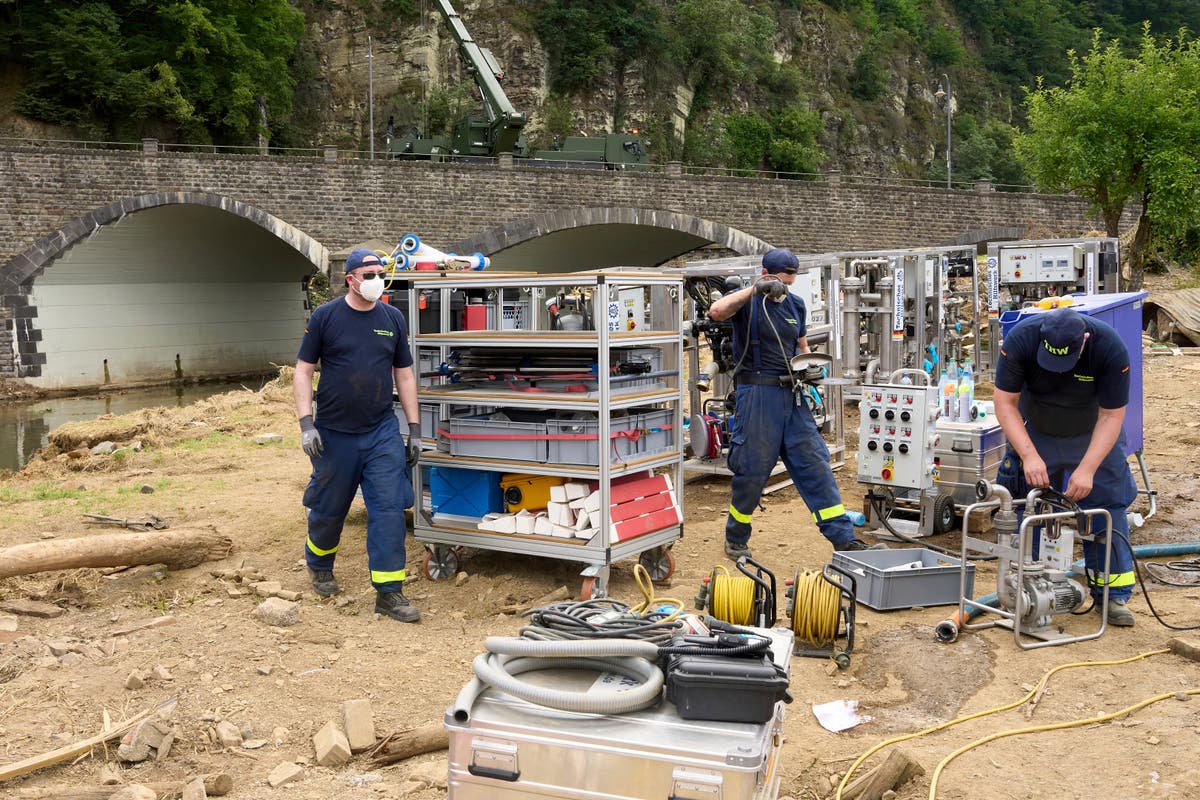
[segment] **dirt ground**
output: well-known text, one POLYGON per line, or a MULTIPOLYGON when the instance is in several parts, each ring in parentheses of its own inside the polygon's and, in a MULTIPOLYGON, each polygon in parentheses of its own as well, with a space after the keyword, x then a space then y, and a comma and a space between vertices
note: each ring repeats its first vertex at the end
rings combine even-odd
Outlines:
MULTIPOLYGON (((0 676, 0 762, 12 763, 92 737, 104 726, 174 699, 161 715, 176 737, 165 757, 132 764, 118 760, 116 742, 0 785, 4 797, 73 797, 72 787, 178 782, 201 773, 227 772, 234 778, 230 798, 407 798, 445 798, 445 751, 378 768, 363 754, 336 770, 315 765, 312 735, 329 720, 340 721, 343 701, 369 698, 378 735, 437 723, 465 681, 487 635, 513 635, 522 622, 500 608, 532 601, 564 585, 577 594, 579 564, 481 551, 466 554, 458 579, 434 581, 419 576, 423 545, 409 540, 410 594, 425 616, 418 626, 374 616, 363 547, 365 513, 360 503, 351 512, 336 568, 345 593, 320 601, 309 589, 301 557, 306 522, 300 499, 308 474, 291 406, 288 384, 219 396, 184 409, 160 409, 59 429, 56 449, 0 483, 0 535, 3 545, 112 534, 116 529, 83 525, 84 512, 138 520, 155 514, 175 528, 212 527, 235 542, 229 558, 176 572, 148 565, 121 571, 83 569, 0 579, 0 609, 18 600, 50 603, 63 611, 55 618, 1 615, 0 676), (297 625, 272 628, 254 617, 258 599, 228 573, 251 568, 301 595, 297 625), (66 450, 101 437, 143 446, 116 456, 67 457, 66 450), (210 734, 222 720, 234 723, 250 748, 221 747, 210 734), (300 780, 272 789, 265 780, 281 761, 303 765, 300 780), (174 624, 121 632, 164 615, 174 624), (257 445, 255 435, 281 433, 282 441, 257 445)), ((1074 662, 1123 659, 1164 648, 1176 633, 1155 622, 1140 591, 1131 604, 1138 624, 1083 643, 1022 652, 1007 631, 966 632, 953 644, 937 643, 932 629, 950 607, 877 612, 859 606, 851 666, 841 673, 828 660, 795 657, 790 668, 793 702, 786 711, 780 798, 827 798, 854 758, 882 740, 1021 699, 1051 667, 1074 662), (817 724, 812 704, 853 699, 874 720, 835 734, 817 724)), ((968 752, 946 767, 938 782, 939 798, 1200 798, 1200 700, 1183 693, 1200 687, 1200 664, 1169 653, 1130 663, 1062 671, 1053 677, 1031 716, 1018 708, 905 742, 926 773, 898 789, 900 800, 927 796, 937 763, 964 744, 996 732, 1104 715, 1163 693, 1177 695, 1111 722, 1003 738, 968 752)), ((1158 498, 1157 513, 1133 534, 1134 543, 1200 542, 1200 354, 1147 346, 1145 378, 1146 459, 1158 498)), ((729 486, 722 478, 687 483, 685 537, 675 545, 676 574, 658 593, 689 601, 714 564, 728 564, 720 549, 729 486)), ((831 555, 794 490, 786 489, 766 498, 751 543, 758 558, 783 578, 823 564, 831 555)), ((1200 624, 1200 587, 1173 588, 1146 579, 1158 615, 1175 626, 1200 624)), ((630 562, 616 564, 609 592, 620 600, 639 602, 630 562)), ((838 474, 846 505, 857 507, 863 494, 850 461, 838 474)), ((979 564, 975 595, 995 591, 995 570, 979 564)), ((1064 620, 1071 633, 1095 630, 1095 614, 1064 620)), ((957 547, 954 534, 930 540, 957 547)))

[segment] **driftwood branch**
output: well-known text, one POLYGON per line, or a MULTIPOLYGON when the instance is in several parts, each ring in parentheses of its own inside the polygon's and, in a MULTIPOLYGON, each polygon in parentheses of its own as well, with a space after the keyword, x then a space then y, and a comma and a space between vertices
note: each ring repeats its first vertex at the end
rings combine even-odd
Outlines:
POLYGON ((842 793, 842 800, 880 800, 884 792, 897 787, 914 777, 924 774, 925 770, 909 753, 900 749, 893 749, 884 762, 850 784, 842 793))
MULTIPOLYGON (((107 800, 120 789, 121 785, 94 785, 90 786, 30 788, 16 789, 15 800, 107 800)), ((198 776, 204 782, 206 796, 217 797, 228 795, 233 785, 232 777, 226 773, 216 773, 198 776)), ((182 796, 184 788, 191 780, 185 782, 155 782, 143 784, 157 793, 159 800, 173 800, 182 796)))
POLYGON ((371 751, 370 756, 375 764, 384 765, 401 761, 416 755, 448 749, 448 731, 440 724, 426 726, 412 730, 396 732, 388 736, 371 751))
POLYGON ((173 569, 191 568, 207 561, 219 560, 228 556, 233 546, 232 539, 209 529, 195 528, 172 530, 103 534, 82 538, 49 540, 17 545, 0 549, 0 579, 49 571, 90 567, 130 566, 148 564, 164 564, 173 569))
POLYGON ((62 761, 87 753, 97 745, 122 735, 143 719, 149 716, 156 709, 148 709, 122 722, 115 727, 107 729, 96 735, 64 747, 0 767, 0 783, 62 761))

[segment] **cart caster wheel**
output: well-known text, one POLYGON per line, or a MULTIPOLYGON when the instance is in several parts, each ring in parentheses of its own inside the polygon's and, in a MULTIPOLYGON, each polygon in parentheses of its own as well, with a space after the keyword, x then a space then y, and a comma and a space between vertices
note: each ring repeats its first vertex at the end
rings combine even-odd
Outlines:
POLYGON ((582 579, 579 597, 579 601, 585 601, 593 599, 597 597, 597 578, 593 576, 589 576, 582 579))
POLYGON ((669 580, 675 570, 675 561, 670 548, 661 546, 644 552, 639 555, 639 562, 649 575, 652 582, 657 583, 669 580))
POLYGON ((456 548, 436 547, 432 550, 427 552, 423 560, 423 573, 431 580, 437 581, 452 576, 457 572, 459 563, 459 555, 456 548))
POLYGON ((831 658, 839 670, 843 671, 849 668, 850 664, 850 658, 849 654, 843 651, 838 651, 833 654, 831 658))
POLYGON ((938 535, 952 532, 956 527, 957 518, 952 495, 940 493, 935 500, 933 510, 933 533, 938 535))

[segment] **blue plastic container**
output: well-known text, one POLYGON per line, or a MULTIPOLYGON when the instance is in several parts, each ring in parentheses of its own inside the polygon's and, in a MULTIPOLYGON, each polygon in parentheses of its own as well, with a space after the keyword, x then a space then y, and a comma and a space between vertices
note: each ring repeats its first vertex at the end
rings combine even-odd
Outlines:
MULTIPOLYGON (((1126 439, 1126 456, 1141 451, 1144 443, 1143 420, 1143 396, 1142 308, 1148 292, 1137 292, 1085 295, 1071 295, 1073 308, 1080 313, 1105 322, 1116 330, 1126 345, 1130 358, 1130 395, 1123 425, 1126 439)), ((1003 336, 1007 336, 1010 329, 1019 322, 1033 315, 1045 313, 1043 309, 1032 307, 1001 313, 1000 322, 1003 336)))
POLYGON ((430 499, 432 513, 472 517, 482 517, 488 513, 506 511, 500 482, 501 473, 459 468, 430 467, 429 474, 430 499))

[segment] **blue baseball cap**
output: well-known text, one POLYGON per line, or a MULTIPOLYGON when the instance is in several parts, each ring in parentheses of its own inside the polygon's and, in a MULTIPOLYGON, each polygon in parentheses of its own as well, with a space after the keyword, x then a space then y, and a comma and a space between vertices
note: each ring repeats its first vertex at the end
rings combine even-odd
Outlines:
POLYGON ((783 248, 776 248, 765 253, 762 260, 762 267, 769 273, 773 274, 785 272, 790 273, 796 273, 799 265, 798 258, 790 250, 783 248))
POLYGON ((1073 309, 1069 307, 1055 309, 1041 315, 1040 344, 1037 355, 1037 363, 1041 368, 1051 372, 1062 373, 1071 370, 1078 362, 1082 348, 1087 327, 1083 317, 1073 309))
POLYGON ((350 253, 347 258, 345 264, 345 272, 349 272, 355 269, 368 266, 381 267, 382 263, 378 255, 370 249, 364 248, 357 248, 350 253))

